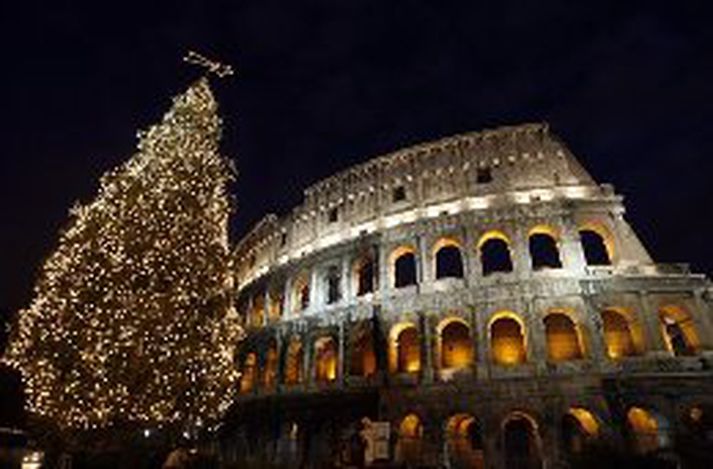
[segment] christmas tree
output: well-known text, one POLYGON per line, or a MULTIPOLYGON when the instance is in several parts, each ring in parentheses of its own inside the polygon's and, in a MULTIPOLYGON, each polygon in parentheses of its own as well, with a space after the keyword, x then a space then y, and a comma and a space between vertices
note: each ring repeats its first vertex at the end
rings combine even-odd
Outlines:
POLYGON ((67 227, 60 235, 58 246, 43 265, 31 305, 21 312, 5 360, 22 371, 30 411, 48 418, 67 429, 96 429, 128 424, 149 428, 169 424, 193 427, 217 418, 229 404, 237 378, 232 353, 240 332, 236 313, 231 306, 232 283, 229 266, 228 219, 231 206, 227 187, 233 177, 229 161, 219 154, 221 123, 208 81, 204 77, 177 98, 160 123, 139 134, 138 150, 128 162, 102 176, 96 200, 73 208, 67 227))

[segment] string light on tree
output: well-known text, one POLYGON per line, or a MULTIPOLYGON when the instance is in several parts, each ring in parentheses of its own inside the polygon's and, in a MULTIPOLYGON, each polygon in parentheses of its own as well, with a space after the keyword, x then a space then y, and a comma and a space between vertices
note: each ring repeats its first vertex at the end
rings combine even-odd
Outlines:
MULTIPOLYGON (((14 331, 5 361, 22 370, 30 411, 53 420, 65 428, 95 429, 129 421, 148 429, 166 423, 193 423, 217 418, 228 407, 238 377, 233 362, 233 350, 242 333, 230 301, 233 287, 229 266, 228 219, 231 208, 227 188, 233 177, 228 160, 219 154, 221 122, 217 114, 217 105, 206 78, 201 78, 175 99, 160 123, 139 134, 138 150, 128 162, 102 176, 96 198, 89 203, 75 206, 55 250, 44 263, 30 307, 20 312, 18 327, 14 331)), ((232 68, 215 62, 200 63, 219 76, 231 75, 232 68)))

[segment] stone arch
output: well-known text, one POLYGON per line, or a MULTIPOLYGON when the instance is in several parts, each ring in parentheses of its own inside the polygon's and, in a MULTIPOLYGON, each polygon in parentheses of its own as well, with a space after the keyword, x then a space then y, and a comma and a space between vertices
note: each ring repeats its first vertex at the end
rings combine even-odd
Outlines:
POLYGON ((562 444, 565 452, 572 454, 580 453, 593 441, 597 439, 600 433, 600 423, 598 418, 591 412, 585 408, 581 407, 572 407, 563 415, 561 423, 562 444))
POLYGON ((661 330, 664 340, 669 351, 675 356, 695 355, 700 349, 700 343, 697 331, 692 317, 687 310, 678 305, 664 305, 659 310, 659 314, 661 330))
POLYGON ((434 279, 451 278, 462 278, 464 275, 464 266, 461 243, 457 239, 450 237, 442 237, 433 245, 433 256, 435 260, 434 267, 434 279))
POLYGON ((446 423, 445 430, 445 436, 448 447, 451 463, 455 467, 464 467, 482 469, 485 467, 484 449, 484 437, 480 422, 476 418, 469 414, 465 413, 458 413, 450 417, 446 423))
POLYGON ((274 338, 270 338, 265 353, 265 362, 263 374, 263 384, 266 389, 274 389, 277 383, 278 363, 278 353, 277 342, 274 338))
POLYGON ((295 337, 290 340, 287 350, 285 360, 284 381, 286 385, 293 385, 301 383, 303 379, 304 352, 302 343, 300 339, 295 337))
POLYGON ((422 463, 421 457, 422 451, 423 427, 421 419, 415 413, 410 413, 404 417, 398 425, 398 438, 396 448, 396 453, 395 458, 397 462, 413 465, 417 465, 422 463))
POLYGON ((364 321, 355 328, 351 335, 350 373, 350 375, 367 377, 376 373, 377 368, 375 348, 373 333, 369 321, 364 321))
POLYGON ((420 340, 417 327, 413 323, 407 322, 403 322, 393 326, 390 333, 389 356, 390 371, 394 373, 415 373, 419 372, 421 367, 420 350, 420 340))
POLYGON ((713 402, 695 402, 688 405, 682 418, 682 420, 690 436, 699 441, 706 441, 713 432, 713 402))
POLYGON ((241 392, 246 393, 255 389, 257 382, 258 371, 257 356, 255 352, 248 352, 244 357, 241 368, 240 387, 241 392))
POLYGON ((612 359, 618 359, 624 357, 639 355, 643 350, 641 343, 641 331, 636 322, 632 312, 624 308, 610 307, 603 310, 601 314, 604 339, 608 356, 612 359))
POLYGON ((559 245, 558 241, 559 237, 556 231, 551 227, 547 225, 537 225, 530 230, 528 237, 529 251, 533 270, 537 270, 562 267, 559 245))
POLYGON ((376 264, 374 258, 371 254, 364 254, 356 259, 353 264, 353 286, 357 296, 362 296, 374 292, 375 290, 376 264))
POLYGON ((589 221, 580 225, 579 230, 580 239, 586 263, 593 266, 602 265, 610 265, 614 262, 616 253, 614 240, 610 231, 606 226, 599 222, 589 221))
POLYGON ((408 245, 404 245, 397 248, 391 253, 390 260, 391 280, 394 288, 400 288, 418 284, 417 278, 416 251, 414 247, 408 245))
POLYGON ((545 333, 548 356, 549 361, 557 362, 580 359, 584 357, 584 343, 581 331, 571 317, 565 311, 557 310, 552 310, 544 317, 543 321, 545 328, 545 333))
POLYGON ((526 333, 525 324, 517 314, 509 311, 502 311, 493 315, 490 320, 488 328, 491 347, 491 357, 494 363, 508 366, 521 364, 527 362, 526 333))
POLYGON ((437 328, 439 347, 439 365, 441 369, 450 369, 465 368, 471 365, 473 361, 473 343, 469 324, 461 318, 457 317, 449 317, 441 321, 437 328))
POLYGON ((542 467, 542 444, 537 423, 534 418, 525 412, 517 411, 513 411, 503 420, 501 428, 504 454, 505 469, 538 469, 542 467))
POLYGON ((632 406, 627 411, 626 418, 632 449, 640 454, 649 453, 670 446, 670 429, 668 421, 659 413, 654 410, 636 406, 632 406))
POLYGON ((252 301, 252 305, 250 317, 250 322, 253 327, 259 327, 264 324, 265 314, 265 297, 263 293, 258 293, 253 296, 252 301))
POLYGON ((479 253, 481 262, 482 272, 484 276, 499 272, 512 272, 513 268, 511 253, 511 241, 502 231, 496 230, 491 230, 482 235, 477 246, 479 253))
POLYGON ((308 308, 310 304, 310 281, 308 273, 305 272, 297 276, 293 284, 293 312, 301 312, 308 308))
POLYGON ((337 377, 338 359, 338 353, 336 341, 330 336, 324 336, 316 340, 314 346, 314 355, 315 381, 325 383, 335 381, 337 377))

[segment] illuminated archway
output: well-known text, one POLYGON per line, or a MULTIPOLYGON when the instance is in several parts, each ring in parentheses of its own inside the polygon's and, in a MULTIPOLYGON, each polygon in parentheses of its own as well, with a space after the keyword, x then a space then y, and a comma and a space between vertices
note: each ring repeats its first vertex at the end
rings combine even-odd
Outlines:
POLYGON ((251 317, 251 325, 254 327, 259 327, 264 324, 265 312, 265 307, 264 294, 256 294, 253 298, 252 304, 251 317))
POLYGON ((409 414, 403 418, 398 427, 398 439, 396 449, 396 462, 403 463, 414 465, 422 463, 421 458, 423 431, 423 427, 420 418, 414 414, 409 414))
POLYGON ((489 329, 490 333, 491 353, 494 364, 510 366, 521 364, 526 362, 527 358, 525 338, 525 329, 521 319, 513 313, 509 312, 500 312, 491 318, 489 329))
POLYGON ((627 423, 630 433, 632 443, 635 450, 640 453, 647 453, 655 451, 668 445, 669 441, 668 432, 668 425, 665 419, 658 414, 640 407, 631 407, 627 413, 627 423))
POLYGON ((275 289, 270 290, 269 299, 270 299, 268 313, 268 317, 271 322, 275 322, 279 320, 283 313, 283 308, 284 300, 282 290, 278 288, 273 288, 275 289))
POLYGON ((555 362, 580 359, 583 357, 583 349, 580 336, 577 331, 577 327, 570 317, 563 312, 550 312, 544 319, 545 330, 548 354, 548 359, 555 362))
POLYGON ((542 467, 541 444, 538 428, 534 419, 528 415, 522 412, 513 412, 504 421, 502 426, 503 442, 503 446, 505 454, 505 468, 510 469, 538 469, 542 467))
POLYGON ((332 337, 322 337, 315 342, 315 378, 317 382, 330 382, 336 380, 337 375, 338 355, 336 343, 332 337))
POLYGON ((293 290, 293 304, 294 306, 293 311, 300 312, 308 308, 310 303, 310 287, 309 276, 305 273, 295 279, 293 290))
POLYGON ((361 296, 375 292, 375 279, 376 271, 374 259, 371 255, 364 255, 354 262, 353 274, 355 291, 357 296, 361 296))
POLYGON ((600 424, 594 415, 586 409, 579 407, 573 407, 562 417, 562 442, 566 452, 574 454, 579 453, 592 441, 598 437, 600 430, 600 424))
POLYGON ((419 372, 421 367, 420 352, 419 334, 416 326, 411 323, 401 323, 394 326, 391 331, 389 352, 390 360, 390 370, 395 373, 415 373, 419 372))
POLYGON ((696 354, 700 348, 700 343, 693 319, 685 309, 676 305, 667 305, 660 308, 659 313, 662 334, 669 350, 674 356, 683 356, 696 354))
POLYGON ((241 378, 240 379, 240 388, 241 392, 249 392, 254 389, 257 381, 257 355, 253 352, 249 352, 245 357, 243 361, 241 378))
POLYGON ((612 359, 618 359, 624 357, 637 355, 638 353, 631 326, 631 321, 627 318, 625 310, 610 308, 605 310, 601 313, 605 343, 607 348, 607 354, 612 359))
POLYGON ((485 467, 484 456, 484 447, 482 431, 480 424, 474 417, 468 414, 462 413, 451 416, 446 425, 446 441, 448 446, 452 464, 456 467, 464 467, 481 469, 485 467))
POLYGON ((418 284, 417 282, 416 250, 410 246, 401 246, 393 251, 391 255, 391 271, 392 285, 396 288, 400 288, 418 284))
POLYGON ((548 226, 544 225, 539 225, 530 230, 528 239, 530 256, 533 270, 537 270, 549 268, 561 268, 562 266, 558 244, 555 230, 548 226))
POLYGON ((273 389, 277 382, 278 358, 277 344, 273 337, 269 342, 265 357, 265 366, 263 374, 263 383, 265 388, 269 389, 273 389))
POLYGON ((294 385, 302 382, 303 376, 303 365, 304 359, 302 343, 299 339, 293 338, 290 342, 287 351, 285 361, 284 380, 286 385, 294 385))
POLYGON ((579 229, 579 234, 584 255, 587 265, 611 265, 616 255, 613 238, 609 230, 603 224, 596 222, 588 222, 581 225, 579 229))
POLYGON ((352 336, 351 351, 350 374, 354 376, 362 376, 366 377, 372 375, 376 372, 376 359, 373 336, 371 328, 367 322, 360 325, 355 331, 352 336))
POLYGON ((440 343, 440 367, 443 369, 460 368, 464 368, 470 365, 473 359, 473 346, 469 327, 465 321, 455 318, 447 318, 438 327, 440 343))
POLYGON ((486 233, 481 237, 478 243, 478 250, 480 254, 482 273, 485 276, 498 272, 511 272, 513 268, 510 249, 511 243, 508 237, 500 231, 494 230, 486 233))
POLYGON ((456 240, 452 238, 440 238, 434 245, 433 251, 435 259, 435 279, 450 278, 462 278, 464 274, 462 252, 460 243, 456 240))

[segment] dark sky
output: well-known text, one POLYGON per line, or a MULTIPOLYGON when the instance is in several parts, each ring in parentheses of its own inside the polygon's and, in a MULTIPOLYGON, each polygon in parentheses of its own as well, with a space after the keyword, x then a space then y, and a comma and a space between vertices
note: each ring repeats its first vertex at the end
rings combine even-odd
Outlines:
POLYGON ((171 96, 182 91, 198 74, 179 61, 189 47, 221 57, 239 68, 239 78, 214 84, 225 121, 224 153, 235 159, 241 174, 234 190, 240 205, 233 221, 236 236, 268 211, 284 212, 300 201, 303 187, 340 169, 399 147, 459 132, 528 121, 548 121, 599 182, 611 182, 626 196, 629 220, 658 262, 690 262, 697 271, 713 273, 711 159, 713 155, 713 31, 710 11, 678 1, 669 9, 650 2, 489 2, 332 0, 319 3, 300 1, 177 1, 161 8, 156 3, 98 2, 83 4, 58 0, 41 6, 3 6, 0 22, 2 61, 0 220, 0 310, 7 314, 28 303, 34 278, 43 258, 50 253, 72 202, 92 199, 99 175, 130 157, 136 142, 136 131, 156 121, 169 105, 171 96))

